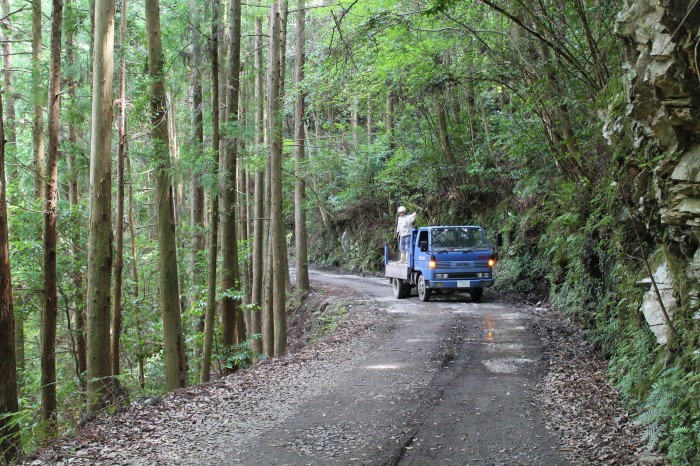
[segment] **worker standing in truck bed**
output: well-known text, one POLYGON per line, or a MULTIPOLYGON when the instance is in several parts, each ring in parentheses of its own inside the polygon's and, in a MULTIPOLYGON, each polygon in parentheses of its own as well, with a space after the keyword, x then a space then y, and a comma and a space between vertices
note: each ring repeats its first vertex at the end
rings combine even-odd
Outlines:
POLYGON ((398 208, 398 215, 396 233, 399 239, 400 262, 405 263, 408 257, 409 239, 410 237, 412 224, 417 215, 417 211, 409 215, 406 214, 406 209, 403 205, 398 208))

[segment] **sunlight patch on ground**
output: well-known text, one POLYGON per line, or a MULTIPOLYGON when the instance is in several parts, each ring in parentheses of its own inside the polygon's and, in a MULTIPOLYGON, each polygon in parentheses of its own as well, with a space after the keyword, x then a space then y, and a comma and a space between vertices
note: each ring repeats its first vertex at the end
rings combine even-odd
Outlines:
POLYGON ((400 369, 404 367, 404 365, 400 364, 381 364, 377 365, 365 366, 366 369, 375 370, 393 370, 400 369))
POLYGON ((401 314, 411 314, 416 315, 420 313, 420 306, 412 304, 407 304, 402 303, 402 304, 389 307, 387 310, 388 313, 401 314))
POLYGON ((505 313, 497 316, 499 319, 510 320, 514 320, 519 319, 523 316, 517 313, 505 313))
POLYGON ((387 296, 381 297, 375 297, 371 298, 378 302, 394 302, 398 300, 392 296, 388 295, 387 296))
POLYGON ((522 365, 533 362, 533 360, 526 358, 501 358, 497 359, 494 359, 483 361, 483 363, 489 371, 497 373, 514 373, 519 370, 522 365))

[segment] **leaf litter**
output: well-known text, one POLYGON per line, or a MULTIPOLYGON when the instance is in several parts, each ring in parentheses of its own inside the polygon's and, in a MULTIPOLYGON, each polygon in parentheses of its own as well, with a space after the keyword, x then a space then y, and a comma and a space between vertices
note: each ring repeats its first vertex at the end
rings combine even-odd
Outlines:
MULTIPOLYGON (((321 385, 308 382, 321 375, 328 385, 334 380, 333 373, 338 364, 360 357, 376 342, 372 339, 390 324, 390 316, 378 310, 372 300, 358 300, 350 289, 325 285, 310 294, 305 311, 289 317, 293 323, 289 338, 305 342, 305 346, 295 345, 294 352, 282 358, 263 360, 250 368, 224 378, 178 390, 168 395, 135 401, 113 414, 103 414, 85 423, 74 436, 61 438, 26 458, 24 464, 34 465, 47 464, 69 465, 237 463, 236 457, 246 450, 246 441, 256 437, 270 427, 290 420, 297 406, 328 388, 321 385), (318 337, 310 320, 314 309, 336 307, 340 301, 346 305, 346 312, 331 333, 318 337)), ((624 408, 619 394, 607 380, 607 363, 585 339, 585 333, 576 323, 561 314, 548 309, 535 308, 531 326, 541 343, 548 370, 535 389, 540 410, 545 414, 546 426, 557 434, 563 455, 573 464, 600 465, 663 464, 662 457, 644 451, 640 427, 633 423, 634 415, 624 408)), ((343 442, 370 442, 355 425, 330 433, 343 442)), ((308 447, 301 442, 288 447, 302 451, 308 447)))

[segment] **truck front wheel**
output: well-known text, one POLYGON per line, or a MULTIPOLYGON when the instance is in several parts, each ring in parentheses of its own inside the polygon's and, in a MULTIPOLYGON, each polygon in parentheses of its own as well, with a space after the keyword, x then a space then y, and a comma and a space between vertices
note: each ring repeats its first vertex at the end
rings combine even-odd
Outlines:
POLYGON ((479 288, 472 288, 469 293, 470 293, 471 300, 474 302, 479 302, 482 298, 483 293, 484 289, 481 287, 477 287, 479 288))
POLYGON ((418 280, 417 286, 419 299, 423 302, 428 302, 430 298, 431 292, 432 290, 426 286, 425 280, 423 275, 421 275, 418 280))

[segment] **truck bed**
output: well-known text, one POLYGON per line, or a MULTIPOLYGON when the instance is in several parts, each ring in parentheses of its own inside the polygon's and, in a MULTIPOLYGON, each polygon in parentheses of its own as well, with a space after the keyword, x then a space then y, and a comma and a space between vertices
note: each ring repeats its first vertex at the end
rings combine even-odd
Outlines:
POLYGON ((395 278, 407 280, 408 278, 408 264, 395 261, 389 261, 385 266, 385 276, 389 278, 395 278))

